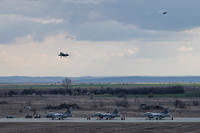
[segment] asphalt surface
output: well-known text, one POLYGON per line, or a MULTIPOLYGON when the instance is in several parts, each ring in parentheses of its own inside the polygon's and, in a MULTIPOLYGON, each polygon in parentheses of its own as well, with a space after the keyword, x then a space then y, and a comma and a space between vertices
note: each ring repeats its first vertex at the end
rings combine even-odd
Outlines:
POLYGON ((110 122, 115 123, 135 123, 152 122, 183 122, 200 122, 200 118, 174 118, 172 121, 171 118, 167 118, 160 120, 146 120, 145 118, 133 117, 129 117, 124 120, 122 120, 119 118, 114 119, 110 120, 98 120, 95 118, 90 119, 92 120, 88 120, 85 118, 67 118, 63 120, 53 120, 50 118, 41 118, 37 119, 31 118, 0 118, 0 123, 7 123, 12 122, 10 123, 23 122, 54 122, 65 122, 74 123, 72 122, 79 123, 89 123, 102 122, 106 123, 110 122))

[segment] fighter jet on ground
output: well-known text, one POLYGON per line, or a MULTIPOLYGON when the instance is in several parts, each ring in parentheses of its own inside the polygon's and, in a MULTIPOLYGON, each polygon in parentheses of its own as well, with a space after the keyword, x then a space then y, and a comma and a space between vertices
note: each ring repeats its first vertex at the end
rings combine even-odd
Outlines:
POLYGON ((63 120, 63 119, 68 117, 72 117, 71 111, 72 109, 72 107, 69 107, 66 112, 62 114, 63 113, 51 113, 47 114, 46 118, 47 117, 48 118, 52 118, 52 120, 56 119, 57 118, 59 120, 63 120))
POLYGON ((167 117, 171 117, 172 120, 173 118, 173 117, 169 112, 169 107, 167 108, 162 112, 158 113, 150 112, 148 112, 143 115, 143 117, 145 117, 150 120, 153 119, 159 120, 164 118, 167 117))
POLYGON ((119 111, 119 107, 118 107, 111 113, 106 113, 98 112, 92 115, 92 117, 97 117, 97 119, 104 119, 105 118, 107 120, 111 120, 111 119, 116 117, 120 117, 119 113, 118 115, 119 111))
POLYGON ((66 53, 66 54, 62 52, 60 52, 58 56, 62 57, 66 57, 70 55, 66 53))
POLYGON ((11 115, 7 115, 6 119, 7 118, 17 118, 15 116, 11 115))

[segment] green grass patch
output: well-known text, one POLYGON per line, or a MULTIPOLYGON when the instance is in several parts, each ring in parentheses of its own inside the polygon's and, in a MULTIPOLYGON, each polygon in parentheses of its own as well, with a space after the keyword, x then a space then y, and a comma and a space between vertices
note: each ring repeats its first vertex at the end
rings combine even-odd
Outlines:
MULTIPOLYGON (((200 97, 200 92, 189 92, 191 93, 176 94, 155 94, 151 95, 153 94, 149 95, 148 94, 146 95, 127 95, 128 98, 191 98, 189 97, 193 98, 196 97, 200 97)), ((111 95, 105 94, 107 95, 95 95, 98 97, 119 97, 116 95, 111 95)))

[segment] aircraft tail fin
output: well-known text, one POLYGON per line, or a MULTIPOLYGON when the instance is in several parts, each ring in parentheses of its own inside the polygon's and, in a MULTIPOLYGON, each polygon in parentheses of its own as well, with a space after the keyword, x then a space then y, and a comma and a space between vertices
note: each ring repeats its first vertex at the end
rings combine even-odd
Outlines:
POLYGON ((119 107, 115 108, 115 109, 112 114, 118 114, 119 112, 120 107, 119 107))
POLYGON ((166 113, 170 113, 169 112, 170 107, 167 107, 164 111, 163 113, 168 114, 166 113))
POLYGON ((66 112, 66 114, 71 114, 72 108, 73 107, 69 107, 66 112))

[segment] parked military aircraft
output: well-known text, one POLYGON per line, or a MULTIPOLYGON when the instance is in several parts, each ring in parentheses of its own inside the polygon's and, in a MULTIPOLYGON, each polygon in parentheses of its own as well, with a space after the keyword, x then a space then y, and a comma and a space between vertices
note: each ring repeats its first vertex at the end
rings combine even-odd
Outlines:
POLYGON ((61 52, 60 52, 58 56, 62 57, 66 57, 70 55, 69 54, 61 52))
POLYGON ((151 119, 155 119, 158 120, 162 119, 166 117, 171 117, 172 120, 173 118, 173 117, 169 112, 169 107, 167 108, 162 112, 158 113, 150 112, 145 113, 143 116, 151 120, 151 119))
POLYGON ((65 113, 51 113, 47 114, 47 116, 45 117, 52 118, 52 120, 56 119, 56 118, 60 120, 64 120, 63 119, 68 117, 72 117, 71 111, 72 109, 72 107, 69 107, 65 113))
POLYGON ((11 115, 7 115, 6 118, 17 118, 15 116, 11 115))
POLYGON ((106 113, 98 112, 92 115, 92 117, 97 117, 97 119, 104 119, 105 118, 107 120, 111 120, 111 119, 116 117, 120 117, 119 113, 118 115, 119 111, 119 107, 118 107, 111 113, 106 113))

